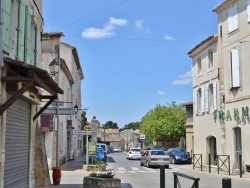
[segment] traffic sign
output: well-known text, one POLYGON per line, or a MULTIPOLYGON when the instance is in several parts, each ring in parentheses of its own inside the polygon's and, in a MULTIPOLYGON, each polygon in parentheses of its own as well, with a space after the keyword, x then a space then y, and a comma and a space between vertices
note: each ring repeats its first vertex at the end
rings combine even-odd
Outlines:
MULTIPOLYGON (((61 115, 73 115, 73 108, 58 108, 58 114, 61 115)), ((44 110, 42 114, 51 115, 56 115, 57 113, 57 109, 55 108, 46 108, 48 109, 44 110)))
POLYGON ((144 139, 143 140, 145 139, 145 134, 140 134, 140 139, 144 139))
POLYGON ((71 134, 76 135, 95 135, 96 133, 96 131, 91 131, 77 130, 73 130, 72 129, 71 134))

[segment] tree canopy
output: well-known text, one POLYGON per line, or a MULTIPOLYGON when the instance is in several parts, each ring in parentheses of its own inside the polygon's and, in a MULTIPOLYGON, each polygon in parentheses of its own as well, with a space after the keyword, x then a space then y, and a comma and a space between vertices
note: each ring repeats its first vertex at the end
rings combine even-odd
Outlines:
POLYGON ((143 117, 141 122, 140 131, 146 135, 146 138, 152 139, 160 141, 164 141, 168 140, 175 141, 179 141, 181 137, 185 136, 185 125, 186 117, 185 112, 181 105, 177 105, 174 101, 170 104, 165 105, 167 106, 161 105, 156 105, 156 107, 148 112, 143 117))
POLYGON ((118 125, 116 125, 118 124, 113 122, 113 121, 107 121, 106 123, 101 126, 101 128, 106 129, 119 129, 118 125))
POLYGON ((140 128, 140 122, 132 122, 126 125, 122 128, 119 129, 120 132, 127 129, 131 129, 135 130, 140 128))

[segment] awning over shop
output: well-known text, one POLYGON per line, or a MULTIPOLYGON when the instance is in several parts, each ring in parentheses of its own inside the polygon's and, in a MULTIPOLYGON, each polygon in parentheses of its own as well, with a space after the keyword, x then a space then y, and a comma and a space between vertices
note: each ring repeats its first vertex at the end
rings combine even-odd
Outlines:
POLYGON ((42 88, 50 93, 52 95, 42 95, 41 98, 44 99, 50 99, 33 118, 34 121, 57 97, 57 94, 61 94, 65 93, 63 91, 53 79, 52 79, 47 71, 43 69, 41 69, 32 65, 26 64, 21 61, 14 60, 8 57, 4 57, 6 58, 3 58, 4 62, 8 65, 8 71, 6 76, 1 76, 1 81, 4 82, 10 83, 11 82, 22 82, 24 83, 20 89, 16 91, 16 93, 11 97, 3 104, 0 107, 0 115, 2 115, 5 110, 9 108, 16 100, 22 96, 24 92, 28 91, 30 88, 35 86, 38 87, 42 88))

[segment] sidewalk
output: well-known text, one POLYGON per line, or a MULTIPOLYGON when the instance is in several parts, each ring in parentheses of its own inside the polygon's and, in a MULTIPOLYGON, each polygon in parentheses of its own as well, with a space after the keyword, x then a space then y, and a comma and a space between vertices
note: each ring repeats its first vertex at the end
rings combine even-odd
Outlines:
MULTIPOLYGON (((86 157, 85 155, 81 155, 83 156, 79 156, 76 160, 69 161, 65 163, 65 164, 61 166, 61 173, 62 173, 60 185, 53 185, 52 173, 52 169, 50 172, 50 176, 52 185, 47 188, 83 188, 83 181, 84 177, 89 175, 92 172, 90 172, 83 170, 83 166, 85 163, 86 157)), ((121 186, 121 188, 133 188, 128 184, 122 183, 121 186)))

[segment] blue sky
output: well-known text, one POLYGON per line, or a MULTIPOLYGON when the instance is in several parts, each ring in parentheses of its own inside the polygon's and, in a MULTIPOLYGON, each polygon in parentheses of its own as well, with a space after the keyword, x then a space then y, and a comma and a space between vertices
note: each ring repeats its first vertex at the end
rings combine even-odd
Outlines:
POLYGON ((74 0, 70 1, 64 0, 44 0, 43 8, 44 28, 44 32, 63 32, 65 36, 61 40, 76 47, 78 52, 85 79, 82 82, 82 108, 89 108, 86 115, 89 121, 94 114, 101 124, 111 121, 116 122, 120 128, 131 122, 138 122, 151 109, 152 109, 158 104, 166 105, 172 101, 176 101, 179 104, 192 100, 192 91, 191 60, 187 54, 190 50, 200 42, 209 36, 217 33, 217 14, 211 11, 217 6, 223 2, 223 0, 114 0, 74 0))

